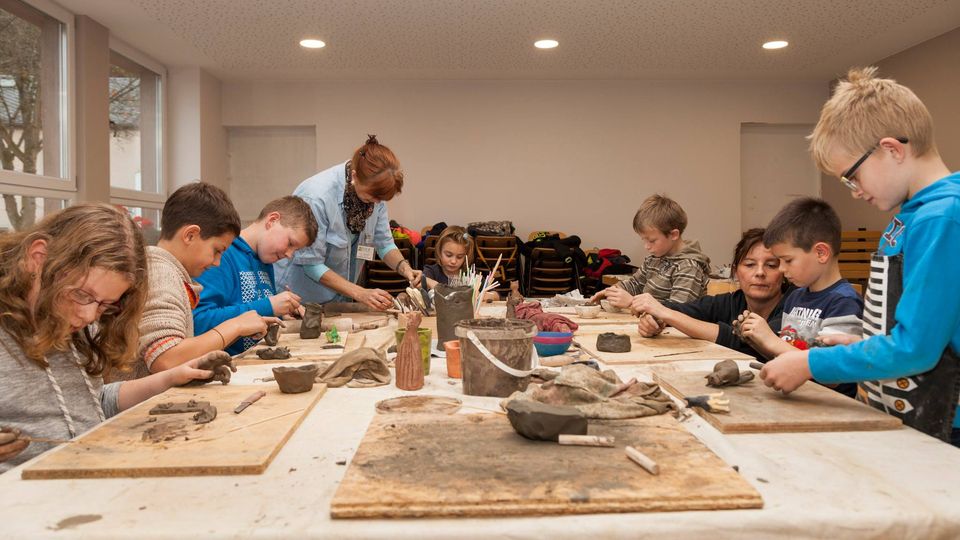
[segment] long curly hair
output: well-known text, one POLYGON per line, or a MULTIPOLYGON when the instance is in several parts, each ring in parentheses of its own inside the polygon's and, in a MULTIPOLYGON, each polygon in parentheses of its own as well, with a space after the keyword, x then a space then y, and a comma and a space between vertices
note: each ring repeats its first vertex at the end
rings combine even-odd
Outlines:
POLYGON ((0 235, 0 327, 7 331, 23 350, 28 358, 42 368, 48 366, 45 356, 50 350, 67 351, 72 343, 83 358, 86 371, 92 375, 100 375, 108 368, 121 367, 135 359, 138 340, 138 325, 147 296, 147 266, 143 237, 138 227, 127 214, 110 205, 87 203, 76 205, 46 217, 28 230, 0 235), (70 301, 66 295, 94 268, 119 273, 131 284, 120 299, 121 311, 115 315, 101 314, 92 332, 89 326, 78 332, 71 332, 68 320, 63 315, 63 304, 70 301), (46 240, 47 255, 39 271, 39 290, 34 310, 29 306, 28 297, 38 276, 27 270, 27 251, 36 240, 46 240))

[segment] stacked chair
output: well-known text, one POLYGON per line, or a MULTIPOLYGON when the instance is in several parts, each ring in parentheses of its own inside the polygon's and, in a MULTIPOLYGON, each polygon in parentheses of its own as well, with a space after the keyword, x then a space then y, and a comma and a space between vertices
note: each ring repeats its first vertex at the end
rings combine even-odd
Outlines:
MULTIPOLYGON (((395 296, 401 292, 405 291, 410 284, 403 276, 392 270, 377 256, 375 260, 366 262, 363 272, 362 281, 366 288, 379 288, 395 296)), ((416 265, 416 250, 408 238, 395 239, 395 243, 402 254, 412 265, 416 265)))
POLYGON ((475 250, 472 259, 478 271, 488 273, 492 271, 499 257, 500 263, 493 278, 501 284, 494 290, 504 297, 510 290, 509 281, 517 281, 522 283, 519 245, 515 236, 475 236, 474 241, 475 250))
MULTIPOLYGON (((558 255, 555 249, 546 247, 534 247, 526 260, 526 278, 525 295, 530 296, 551 296, 568 292, 580 288, 580 270, 575 259, 568 261, 558 255)), ((561 239, 567 236, 563 233, 554 231, 544 231, 540 232, 532 232, 528 238, 528 242, 544 234, 557 234, 561 239)))

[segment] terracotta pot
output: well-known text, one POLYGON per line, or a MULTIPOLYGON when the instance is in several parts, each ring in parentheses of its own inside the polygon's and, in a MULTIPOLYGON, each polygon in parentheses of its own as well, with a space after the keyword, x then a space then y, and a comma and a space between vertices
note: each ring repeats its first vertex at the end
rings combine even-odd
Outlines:
POLYGON ((462 378, 461 363, 461 352, 459 340, 452 340, 443 343, 446 354, 446 361, 448 377, 458 379, 462 378))

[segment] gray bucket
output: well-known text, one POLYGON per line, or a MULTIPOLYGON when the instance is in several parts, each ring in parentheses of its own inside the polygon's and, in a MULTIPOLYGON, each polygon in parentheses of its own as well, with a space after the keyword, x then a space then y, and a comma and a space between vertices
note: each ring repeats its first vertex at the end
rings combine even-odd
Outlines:
POLYGON ((464 394, 468 395, 502 397, 507 397, 517 390, 524 391, 529 383, 530 372, 533 368, 533 345, 532 338, 536 333, 534 322, 527 320, 485 319, 467 319, 456 324, 455 333, 460 342, 464 394), (482 349, 476 345, 475 340, 481 345, 482 349))

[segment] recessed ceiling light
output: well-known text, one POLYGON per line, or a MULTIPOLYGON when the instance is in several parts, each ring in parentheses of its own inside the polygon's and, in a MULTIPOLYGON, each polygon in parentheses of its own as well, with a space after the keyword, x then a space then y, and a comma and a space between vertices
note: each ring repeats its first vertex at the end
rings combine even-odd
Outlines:
POLYGON ((542 49, 550 49, 555 48, 559 45, 558 41, 550 39, 542 39, 544 40, 539 40, 534 43, 535 47, 542 49))
POLYGON ((788 42, 783 40, 777 40, 773 41, 768 41, 761 46, 765 49, 779 49, 784 48, 788 46, 788 42))
POLYGON ((302 47, 306 48, 317 49, 325 47, 325 42, 317 39, 302 39, 299 43, 302 47))

